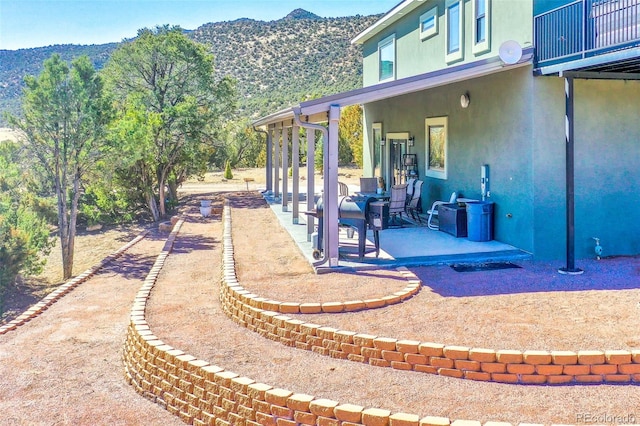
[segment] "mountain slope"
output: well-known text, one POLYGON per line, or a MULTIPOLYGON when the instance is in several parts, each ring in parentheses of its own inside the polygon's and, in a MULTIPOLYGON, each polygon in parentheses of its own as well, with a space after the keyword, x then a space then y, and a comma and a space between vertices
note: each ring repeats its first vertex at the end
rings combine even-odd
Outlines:
MULTIPOLYGON (((361 64, 362 56, 360 47, 350 45, 350 40, 378 19, 380 15, 336 18, 322 18, 301 9, 296 9, 283 19, 267 22, 248 19, 205 24, 195 30, 186 32, 189 37, 208 46, 215 58, 216 72, 217 77, 230 76, 238 81, 241 114, 253 118, 272 112, 302 100, 353 89, 361 86, 361 64)), ((13 51, 0 50, 0 111, 9 111, 14 114, 18 111, 23 77, 28 74, 37 75, 41 70, 43 61, 54 53, 59 53, 66 61, 86 53, 98 69, 102 68, 118 43, 91 46, 63 45, 13 51)), ((5 121, 0 116, 0 127, 5 121)))

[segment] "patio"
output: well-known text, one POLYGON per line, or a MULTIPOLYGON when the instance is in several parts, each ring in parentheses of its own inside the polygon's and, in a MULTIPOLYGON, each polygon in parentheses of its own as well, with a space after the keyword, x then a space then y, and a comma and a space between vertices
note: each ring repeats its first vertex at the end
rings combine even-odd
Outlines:
MULTIPOLYGON (((340 227, 339 238, 339 264, 340 268, 361 269, 404 266, 421 266, 441 264, 500 262, 519 260, 532 258, 530 254, 510 245, 496 241, 474 242, 464 238, 458 238, 440 231, 429 229, 426 225, 426 217, 422 215, 422 223, 417 223, 411 219, 402 227, 392 227, 380 232, 380 253, 376 258, 372 231, 368 231, 366 253, 363 258, 358 258, 358 243, 357 233, 350 239, 345 229, 340 227)), ((292 211, 283 211, 281 203, 275 201, 272 197, 264 196, 280 223, 288 232, 310 264, 317 262, 313 257, 313 245, 307 236, 307 217, 303 213, 299 217, 298 223, 294 224, 292 211)), ((323 265, 315 269, 319 273, 333 269, 323 265)))

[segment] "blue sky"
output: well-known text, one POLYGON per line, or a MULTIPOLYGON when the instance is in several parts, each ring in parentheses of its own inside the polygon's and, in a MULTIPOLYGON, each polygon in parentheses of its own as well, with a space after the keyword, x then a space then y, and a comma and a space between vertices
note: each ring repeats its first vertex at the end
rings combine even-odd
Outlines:
POLYGON ((186 29, 194 29, 205 23, 233 20, 244 17, 267 21, 280 19, 296 8, 302 8, 323 17, 332 17, 384 13, 393 8, 400 0, 191 0, 0 0, 0 49, 12 50, 61 44, 101 44, 134 37, 139 29, 163 24, 178 25, 186 29))

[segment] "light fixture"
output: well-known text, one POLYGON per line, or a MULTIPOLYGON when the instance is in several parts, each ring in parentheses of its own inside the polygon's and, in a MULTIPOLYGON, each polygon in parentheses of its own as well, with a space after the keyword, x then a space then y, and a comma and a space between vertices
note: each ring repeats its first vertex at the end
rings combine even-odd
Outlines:
POLYGON ((380 145, 383 146, 385 145, 385 140, 386 139, 382 138, 380 140, 380 145))
POLYGON ((468 92, 467 92, 460 96, 460 103, 462 108, 466 108, 469 106, 470 102, 470 97, 468 92))
POLYGON ((414 146, 415 140, 416 139, 412 136, 410 137, 409 137, 408 141, 408 145, 410 146, 414 146))

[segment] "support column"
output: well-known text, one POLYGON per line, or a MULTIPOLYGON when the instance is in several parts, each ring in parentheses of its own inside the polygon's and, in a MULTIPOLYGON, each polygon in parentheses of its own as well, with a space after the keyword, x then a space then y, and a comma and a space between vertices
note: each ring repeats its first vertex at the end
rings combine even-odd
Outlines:
MULTIPOLYGON (((307 151, 307 163, 306 167, 307 173, 307 211, 312 211, 315 207, 315 181, 314 177, 315 169, 315 130, 308 128, 306 129, 307 151)), ((315 231, 314 217, 310 215, 307 215, 307 241, 311 241, 313 232, 315 231)))
POLYGON ((335 105, 331 105, 329 112, 328 140, 324 147, 324 177, 325 181, 323 198, 324 206, 323 216, 324 222, 323 226, 325 235, 324 238, 325 248, 330 267, 337 267, 339 258, 338 195, 338 127, 340 115, 340 107, 335 105))
POLYGON ((277 202, 280 196, 279 170, 280 164, 280 136, 281 128, 276 127, 274 130, 274 137, 273 141, 274 147, 274 156, 273 160, 274 170, 274 200, 277 202))
POLYGON ((566 267, 558 269, 558 273, 575 275, 583 273, 583 270, 575 267, 575 192, 574 169, 574 81, 573 77, 565 77, 565 128, 566 150, 566 267))
POLYGON ((292 128, 292 199, 292 211, 293 213, 292 224, 299 224, 299 152, 299 128, 295 123, 292 128))
POLYGON ((287 127, 283 127, 282 132, 282 209, 283 213, 288 211, 288 162, 288 134, 289 130, 287 127))
POLYGON ((273 148, 272 135, 273 129, 269 127, 266 132, 266 190, 266 194, 272 194, 273 190, 273 148))

